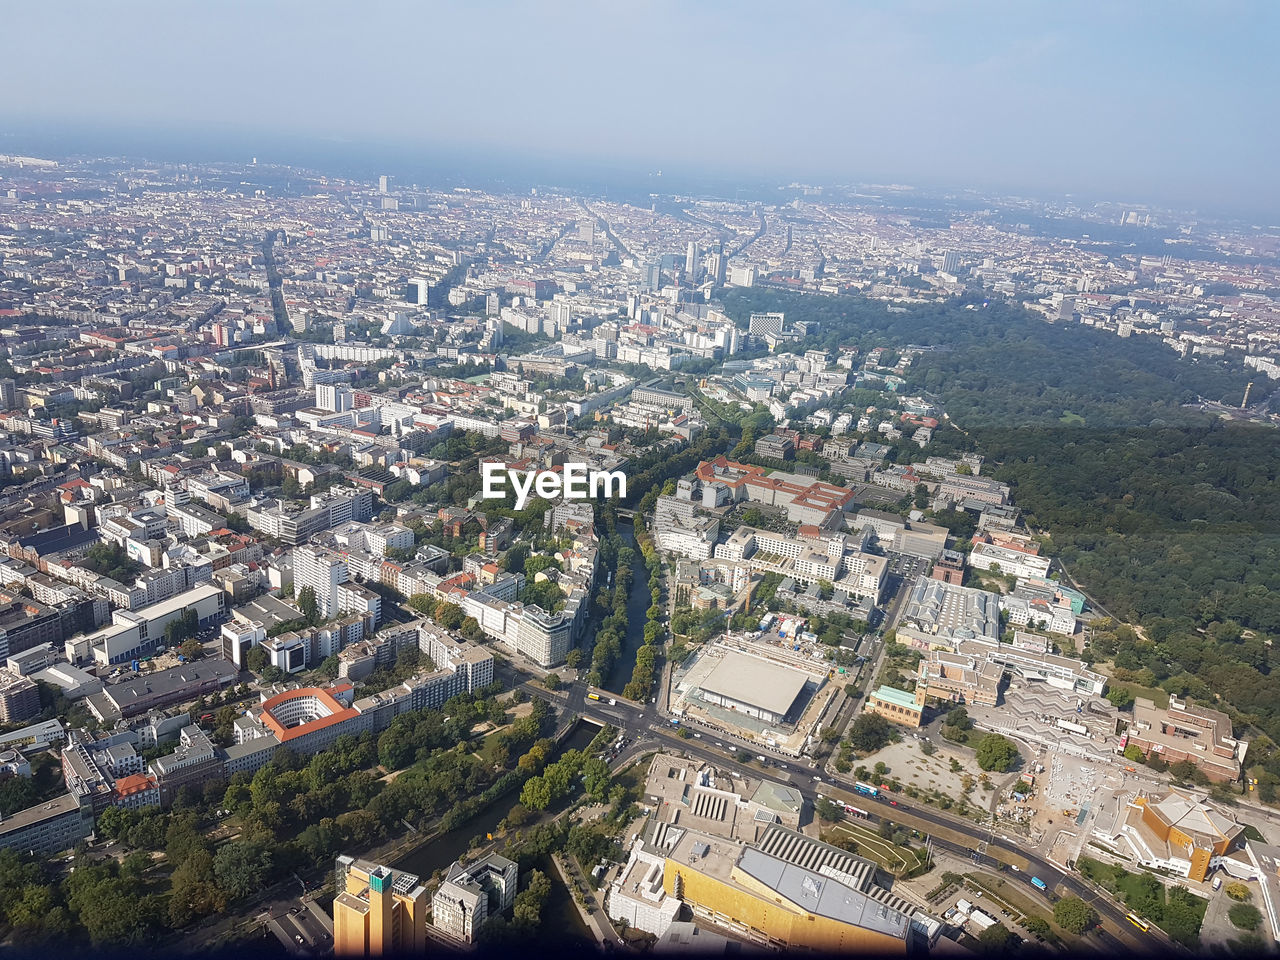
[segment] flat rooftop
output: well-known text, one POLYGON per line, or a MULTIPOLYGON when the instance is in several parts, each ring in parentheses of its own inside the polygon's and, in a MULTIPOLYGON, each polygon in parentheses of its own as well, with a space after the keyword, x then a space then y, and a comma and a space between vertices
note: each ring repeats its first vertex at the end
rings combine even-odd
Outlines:
POLYGON ((702 690, 781 716, 786 715, 802 691, 808 678, 798 671, 730 650, 701 685, 702 690))

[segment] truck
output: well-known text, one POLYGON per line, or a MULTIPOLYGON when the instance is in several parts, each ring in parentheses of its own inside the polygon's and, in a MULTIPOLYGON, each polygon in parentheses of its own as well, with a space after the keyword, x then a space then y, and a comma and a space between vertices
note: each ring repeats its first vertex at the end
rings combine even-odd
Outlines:
POLYGON ((1033 886, 1042 891, 1047 892, 1047 886, 1044 881, 1037 877, 1033 876, 1030 881, 1033 886))
POLYGON ((609 698, 607 702, 608 702, 608 705, 612 706, 616 706, 617 702, 615 698, 609 698))
POLYGON ((1222 878, 1223 877, 1219 876, 1214 879, 1212 886, 1212 889, 1216 891, 1221 889, 1223 882, 1222 878))

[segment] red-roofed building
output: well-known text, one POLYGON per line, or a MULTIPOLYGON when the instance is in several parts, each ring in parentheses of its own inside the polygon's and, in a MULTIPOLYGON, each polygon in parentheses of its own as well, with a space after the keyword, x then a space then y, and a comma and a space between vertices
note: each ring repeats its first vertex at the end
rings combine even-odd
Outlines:
POLYGON ((116 780, 112 792, 112 805, 126 809, 139 809, 160 804, 160 795, 158 783, 155 777, 148 774, 130 774, 116 780))
POLYGON ((337 739, 343 722, 358 717, 358 711, 339 702, 330 690, 316 687, 305 687, 275 695, 262 703, 258 719, 282 744, 295 746, 300 753, 311 753, 325 748, 337 739))

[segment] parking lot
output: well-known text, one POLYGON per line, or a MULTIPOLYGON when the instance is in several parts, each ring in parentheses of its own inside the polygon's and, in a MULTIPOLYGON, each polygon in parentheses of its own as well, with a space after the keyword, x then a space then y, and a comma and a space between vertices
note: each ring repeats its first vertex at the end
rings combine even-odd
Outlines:
POLYGON ((885 554, 888 564, 888 574, 899 579, 900 583, 912 583, 916 577, 928 570, 930 562, 923 558, 891 552, 885 554))

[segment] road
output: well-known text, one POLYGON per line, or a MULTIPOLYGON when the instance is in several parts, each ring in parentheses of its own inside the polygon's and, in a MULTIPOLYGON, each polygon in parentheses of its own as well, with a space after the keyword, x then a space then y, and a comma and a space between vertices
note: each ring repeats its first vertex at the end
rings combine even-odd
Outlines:
MULTIPOLYGON (((1145 935, 1128 923, 1123 909, 1078 876, 1065 871, 1039 853, 971 821, 951 816, 896 795, 896 804, 870 802, 873 822, 885 819, 929 833, 937 847, 972 860, 976 865, 1005 869, 1008 864, 1020 869, 1003 874, 1009 881, 1021 884, 1030 898, 1051 905, 1030 882, 1032 875, 1040 877, 1056 895, 1077 895, 1091 904, 1102 919, 1101 929, 1090 936, 1096 944, 1135 953, 1172 953, 1180 950, 1156 926, 1145 935)), ((616 706, 586 699, 586 685, 580 683, 551 695, 557 705, 595 723, 614 725, 635 742, 642 738, 664 750, 683 754, 755 779, 764 776, 790 783, 813 805, 821 794, 866 808, 870 801, 853 793, 853 779, 824 771, 819 777, 808 765, 774 754, 760 746, 739 747, 736 755, 729 750, 732 740, 705 727, 697 728, 701 736, 685 739, 652 707, 617 698, 616 706), (768 771, 763 774, 755 755, 768 755, 768 771)), ((545 689, 524 683, 529 692, 547 696, 545 689)))

